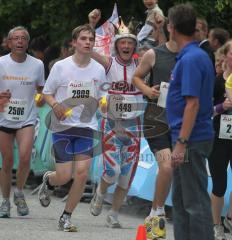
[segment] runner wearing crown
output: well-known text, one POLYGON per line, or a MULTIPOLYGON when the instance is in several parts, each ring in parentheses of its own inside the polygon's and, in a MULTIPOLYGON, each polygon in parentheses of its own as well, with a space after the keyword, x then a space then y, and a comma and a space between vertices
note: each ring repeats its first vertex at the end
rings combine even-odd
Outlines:
MULTIPOLYGON (((140 146, 140 121, 138 103, 142 104, 143 100, 141 92, 132 84, 132 78, 138 62, 132 57, 137 47, 137 39, 135 35, 131 34, 122 21, 114 40, 113 49, 113 56, 103 56, 97 53, 93 53, 92 57, 104 66, 106 70, 108 83, 111 87, 108 89, 107 98, 108 106, 107 113, 107 117, 102 120, 103 138, 102 145, 104 168, 103 174, 94 196, 91 202, 90 212, 96 217, 101 213, 104 196, 109 186, 117 182, 116 188, 114 192, 112 206, 107 216, 106 222, 108 227, 115 228, 121 228, 118 218, 118 212, 128 191, 136 170, 139 158, 140 146)), ((89 15, 89 21, 92 26, 95 27, 100 18, 100 11, 95 9, 89 15)))

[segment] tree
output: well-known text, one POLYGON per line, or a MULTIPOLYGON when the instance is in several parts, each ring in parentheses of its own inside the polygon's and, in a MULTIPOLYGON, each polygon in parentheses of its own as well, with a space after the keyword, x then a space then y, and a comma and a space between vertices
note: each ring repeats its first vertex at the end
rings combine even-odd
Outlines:
POLYGON ((211 27, 217 26, 218 27, 222 27, 230 31, 231 32, 232 31, 231 27, 232 23, 232 0, 189 0, 176 0, 175 3, 180 3, 189 2, 193 4, 193 5, 196 9, 200 17, 204 17, 208 22, 211 27))
MULTIPOLYGON (((27 27, 32 37, 42 35, 53 43, 57 43, 70 36, 73 28, 88 21, 87 16, 90 11, 95 8, 100 8, 102 11, 102 18, 101 23, 111 16, 114 3, 114 1, 104 0, 97 0, 93 1, 83 0, 71 0, 67 1, 59 0, 0 0, 0 23, 1 21, 0 36, 2 37, 7 34, 10 28, 19 25, 23 25, 27 27)), ((199 15, 205 17, 211 25, 223 26, 224 28, 231 29, 232 21, 232 0, 192 0, 191 3, 195 6, 199 13, 199 15), (211 8, 208 6, 214 6, 211 8)), ((119 15, 121 15, 127 24, 132 16, 139 20, 144 20, 145 16, 144 12, 145 8, 143 5, 142 0, 117 0, 119 15)), ((166 14, 169 7, 177 3, 187 2, 183 0, 162 0, 159 4, 166 14)))

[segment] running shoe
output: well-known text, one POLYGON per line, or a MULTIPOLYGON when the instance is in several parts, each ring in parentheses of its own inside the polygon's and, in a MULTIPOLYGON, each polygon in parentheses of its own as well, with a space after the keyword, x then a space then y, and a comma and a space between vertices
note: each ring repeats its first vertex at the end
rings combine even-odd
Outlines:
POLYGON ((148 216, 145 220, 144 224, 146 228, 147 235, 147 239, 149 240, 164 239, 166 238, 165 218, 164 216, 156 216, 152 217, 148 216))
POLYGON ((0 208, 0 218, 9 218, 10 216, 10 201, 8 200, 3 200, 1 205, 0 208))
POLYGON ((222 225, 218 225, 218 224, 214 226, 214 239, 217 240, 227 240, 224 230, 224 227, 222 225))
POLYGON ((38 197, 41 205, 44 207, 48 207, 51 201, 50 194, 51 196, 51 192, 48 188, 48 187, 47 183, 49 174, 53 173, 51 171, 47 171, 44 175, 43 177, 43 181, 41 185, 38 193, 38 197))
POLYGON ((66 232, 76 232, 78 231, 77 227, 72 224, 71 221, 71 216, 66 214, 63 214, 59 221, 58 226, 59 230, 66 232))
POLYGON ((112 228, 122 228, 120 223, 119 222, 117 217, 116 216, 108 215, 107 214, 106 223, 107 227, 112 228))
POLYGON ((17 192, 19 193, 14 192, 14 203, 17 207, 17 212, 18 216, 25 216, 29 214, 29 209, 25 200, 25 198, 23 192, 17 192))
POLYGON ((100 215, 101 211, 102 213, 102 208, 104 197, 105 196, 100 196, 96 193, 98 192, 96 191, 91 201, 90 206, 90 211, 92 215, 96 216, 100 215))
POLYGON ((227 215, 224 220, 224 224, 226 228, 230 231, 230 234, 232 234, 232 219, 231 218, 229 219, 227 215))

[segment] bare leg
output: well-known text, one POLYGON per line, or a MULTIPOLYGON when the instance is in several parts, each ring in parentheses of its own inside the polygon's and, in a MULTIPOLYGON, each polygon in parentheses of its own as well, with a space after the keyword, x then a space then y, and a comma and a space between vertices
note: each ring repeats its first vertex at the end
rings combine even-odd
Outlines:
POLYGON ((158 174, 156 178, 156 184, 155 188, 154 199, 152 203, 152 207, 154 210, 158 207, 156 206, 163 207, 165 203, 165 202, 170 190, 172 177, 171 157, 171 150, 167 148, 157 152, 156 157, 158 164, 159 169, 158 174))
POLYGON ((221 224, 221 214, 224 203, 224 197, 219 197, 215 196, 212 192, 211 199, 211 203, 213 219, 214 224, 218 224, 217 225, 221 224))
POLYGON ((111 209, 116 212, 118 212, 123 203, 124 200, 127 194, 128 190, 126 190, 118 186, 117 186, 114 193, 112 205, 111 209))
POLYGON ((73 172, 74 180, 70 189, 69 193, 65 208, 65 211, 72 213, 75 208, 79 202, 83 194, 85 187, 86 182, 88 177, 89 168, 91 163, 91 159, 90 156, 84 155, 78 155, 75 160, 76 160, 74 164, 74 174, 73 172))
POLYGON ((104 194, 106 193, 108 188, 111 184, 107 183, 102 177, 98 188, 99 193, 103 195, 104 194))
POLYGON ((23 128, 17 131, 16 134, 16 138, 18 146, 19 156, 19 165, 17 170, 17 174, 16 187, 20 190, 22 190, 25 184, 29 174, 30 170, 30 165, 31 153, 33 145, 34 131, 34 126, 30 126, 30 127, 23 128))
POLYGON ((12 134, 8 134, 1 131, 0 132, 0 151, 2 155, 2 160, 1 179, 1 186, 2 194, 3 198, 8 198, 10 197, 11 183, 12 174, 13 162, 13 149, 14 135, 12 134))
POLYGON ((58 186, 63 185, 69 181, 72 177, 72 173, 73 163, 71 162, 68 162, 64 163, 56 163, 56 171, 53 172, 49 174, 49 180, 48 180, 50 185, 54 186, 58 186))

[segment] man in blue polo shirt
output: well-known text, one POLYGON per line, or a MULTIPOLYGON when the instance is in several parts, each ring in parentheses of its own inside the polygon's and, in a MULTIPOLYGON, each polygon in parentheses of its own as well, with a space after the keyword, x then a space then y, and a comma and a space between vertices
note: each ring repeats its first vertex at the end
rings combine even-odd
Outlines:
POLYGON ((173 213, 174 231, 175 239, 182 240, 214 240, 212 216, 210 200, 207 189, 208 178, 206 168, 206 159, 211 151, 214 133, 211 118, 213 111, 213 106, 212 102, 214 82, 214 69, 211 61, 207 54, 199 48, 197 42, 193 42, 196 23, 196 14, 192 6, 188 4, 180 4, 171 8, 168 15, 171 33, 179 49, 179 53, 176 58, 176 64, 172 74, 169 91, 167 99, 167 115, 169 124, 171 129, 173 149, 172 154, 172 164, 174 168, 173 177, 173 213))

